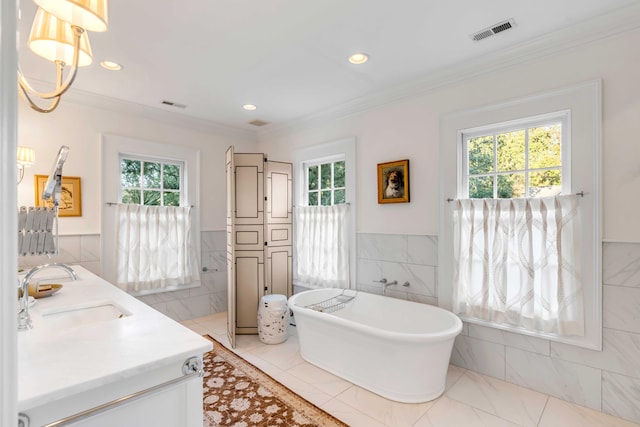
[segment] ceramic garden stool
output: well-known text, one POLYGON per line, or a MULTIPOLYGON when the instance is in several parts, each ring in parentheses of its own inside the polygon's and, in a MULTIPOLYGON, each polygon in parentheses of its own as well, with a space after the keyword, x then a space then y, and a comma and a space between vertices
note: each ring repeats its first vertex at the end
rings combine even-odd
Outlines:
POLYGON ((259 305, 257 318, 258 322, 258 332, 260 340, 266 344, 278 344, 284 342, 288 337, 289 311, 287 303, 287 299, 285 295, 273 294, 262 296, 259 305))

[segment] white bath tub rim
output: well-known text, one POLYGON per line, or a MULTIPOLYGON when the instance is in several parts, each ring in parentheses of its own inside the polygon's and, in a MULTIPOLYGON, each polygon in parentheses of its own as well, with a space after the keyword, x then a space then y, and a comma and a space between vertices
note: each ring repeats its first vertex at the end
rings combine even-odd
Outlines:
POLYGON ((346 290, 338 288, 326 288, 324 289, 315 289, 301 292, 290 297, 288 303, 295 316, 296 310, 304 310, 305 315, 343 327, 347 325, 355 330, 384 337, 394 341, 413 342, 435 342, 444 341, 455 337, 461 332, 463 325, 459 317, 450 311, 440 307, 404 300, 397 300, 390 297, 353 290, 346 290), (399 301, 416 307, 420 305, 420 310, 430 311, 435 315, 446 319, 448 324, 439 330, 420 333, 413 332, 391 331, 368 325, 348 319, 336 316, 341 310, 332 313, 320 312, 304 306, 319 302, 317 298, 309 301, 303 300, 310 295, 321 293, 325 294, 320 299, 330 298, 344 292, 355 297, 353 302, 347 304, 346 310, 349 304, 355 303, 360 293, 375 297, 399 301))

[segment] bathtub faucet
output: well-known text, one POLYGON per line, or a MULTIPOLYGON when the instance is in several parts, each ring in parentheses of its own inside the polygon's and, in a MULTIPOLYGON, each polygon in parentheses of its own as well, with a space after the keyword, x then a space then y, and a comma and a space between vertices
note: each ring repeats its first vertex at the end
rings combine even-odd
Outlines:
POLYGON ((374 281, 382 284, 382 294, 385 295, 386 289, 389 286, 396 285, 398 284, 397 280, 391 281, 392 282, 388 282, 386 278, 382 278, 382 279, 378 281, 374 281))

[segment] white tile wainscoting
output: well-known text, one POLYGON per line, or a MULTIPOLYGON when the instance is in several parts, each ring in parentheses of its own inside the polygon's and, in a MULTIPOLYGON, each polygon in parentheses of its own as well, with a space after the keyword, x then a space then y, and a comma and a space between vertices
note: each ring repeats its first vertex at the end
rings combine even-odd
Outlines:
POLYGON ((82 235, 65 235, 59 237, 59 254, 50 257, 44 256, 18 256, 18 264, 21 269, 27 269, 39 265, 47 263, 57 262, 69 264, 78 264, 95 274, 99 276, 101 269, 101 243, 99 234, 86 234, 82 235))
MULTIPOLYGON (((634 422, 640 424, 640 243, 603 243, 603 351, 596 351, 472 324, 465 324, 462 334, 457 338, 452 356, 452 364, 634 422)), ((358 289, 381 293, 381 285, 372 281, 384 277, 390 280, 411 281, 410 289, 404 289, 400 286, 389 287, 387 292, 389 296, 437 304, 437 236, 359 234, 358 239, 358 289)))
MULTIPOLYGON (((226 267, 226 231, 203 231, 201 235, 201 253, 202 267, 207 269, 201 273, 201 287, 161 293, 139 297, 140 300, 173 319, 179 321, 200 317, 227 310, 226 267)), ((19 257, 18 261, 21 268, 27 268, 49 262, 61 262, 81 265, 97 275, 101 273, 101 263, 100 259, 101 247, 99 233, 89 235, 68 235, 60 236, 60 254, 49 259, 43 256, 31 256, 19 257)))
POLYGON ((377 282, 384 278, 390 282, 396 280, 398 284, 387 287, 385 295, 408 300, 437 305, 437 274, 438 242, 436 236, 402 235, 392 235, 359 233, 357 241, 357 289, 371 293, 382 294, 382 284, 377 282), (402 286, 404 282, 409 282, 409 286, 402 286))
POLYGON ((201 287, 139 297, 139 299, 177 321, 187 320, 227 310, 226 244, 226 231, 203 231, 201 235, 201 287))
POLYGON ((603 248, 603 351, 596 351, 470 324, 457 339, 452 358, 453 364, 541 392, 609 414, 635 422, 640 424, 640 338, 640 252, 640 244, 622 243, 604 243, 603 248))
MULTIPOLYGON (((476 372, 628 420, 640 424, 640 314, 640 243, 603 243, 603 351, 595 351, 471 324, 465 324, 461 335, 457 338, 452 357, 452 364, 476 372)), ((437 236, 359 233, 357 250, 358 290, 382 294, 382 284, 373 282, 384 278, 398 280, 399 284, 387 288, 388 296, 437 305, 438 288, 437 279, 437 236), (411 282, 409 287, 400 286, 406 281, 411 282)), ((142 297, 143 301, 172 318, 181 321, 226 311, 226 235, 224 231, 208 231, 201 234, 202 265, 208 269, 201 276, 203 287, 142 297)), ((98 274, 100 270, 100 235, 95 235, 60 236, 61 254, 50 261, 77 263, 98 274)), ((48 262, 45 257, 19 257, 19 265, 23 267, 48 262)))

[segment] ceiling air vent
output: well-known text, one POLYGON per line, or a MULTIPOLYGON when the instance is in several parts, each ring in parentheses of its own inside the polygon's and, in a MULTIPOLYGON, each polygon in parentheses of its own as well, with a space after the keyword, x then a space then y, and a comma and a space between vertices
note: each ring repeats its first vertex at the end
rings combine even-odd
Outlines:
POLYGON ((264 121, 255 119, 257 120, 250 121, 249 124, 259 127, 264 126, 269 124, 269 122, 264 121))
POLYGON ((162 103, 161 104, 178 108, 185 109, 186 107, 186 105, 177 103, 170 101, 164 100, 160 102, 162 103))
POLYGON ((512 19, 498 23, 488 28, 483 29, 476 32, 470 36, 473 41, 479 41, 499 33, 512 28, 515 27, 515 22, 512 17, 512 19))

